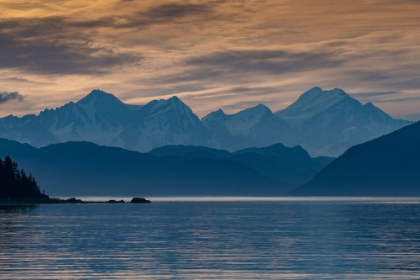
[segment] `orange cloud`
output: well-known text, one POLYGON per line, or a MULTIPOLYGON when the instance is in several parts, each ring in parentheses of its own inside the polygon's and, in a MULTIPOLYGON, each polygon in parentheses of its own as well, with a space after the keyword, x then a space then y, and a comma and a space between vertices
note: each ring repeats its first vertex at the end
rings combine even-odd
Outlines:
POLYGON ((130 102, 145 102, 151 99, 178 95, 201 116, 220 107, 228 111, 263 102, 275 111, 294 101, 300 93, 316 85, 328 88, 341 87, 364 102, 371 101, 395 116, 402 116, 416 113, 420 100, 412 97, 420 96, 420 83, 418 78, 420 33, 420 2, 411 0, 330 1, 314 0, 183 1, 71 0, 66 1, 44 0, 8 0, 0 2, 0 42, 2 49, 0 56, 0 92, 18 91, 27 97, 24 102, 2 105, 2 115, 36 112, 46 107, 54 107, 79 98, 94 88, 100 88, 130 102), (376 92, 392 92, 386 95, 371 95, 376 92))

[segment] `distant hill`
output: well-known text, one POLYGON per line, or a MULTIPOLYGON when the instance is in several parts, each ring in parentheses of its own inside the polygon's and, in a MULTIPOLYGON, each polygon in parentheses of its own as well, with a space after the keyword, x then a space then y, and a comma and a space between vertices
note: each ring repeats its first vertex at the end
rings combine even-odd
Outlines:
POLYGON ((215 149, 201 146, 196 146, 174 145, 169 145, 157 148, 156 148, 149 152, 149 154, 160 157, 165 156, 178 156, 190 158, 204 157, 223 158, 227 158, 232 155, 229 151, 215 149))
POLYGON ((396 130, 411 123, 408 121, 396 120, 370 103, 362 104, 340 89, 326 90, 316 87, 300 95, 298 100, 285 109, 273 113, 268 107, 262 104, 231 114, 225 114, 221 109, 209 114, 200 120, 188 106, 175 96, 168 99, 153 100, 143 105, 131 105, 123 103, 113 95, 96 89, 77 102, 71 102, 54 109, 45 109, 37 115, 32 114, 19 117, 11 115, 0 119, 0 137, 7 139, 29 144, 35 147, 43 147, 53 144, 71 141, 84 141, 141 152, 148 152, 156 148, 170 145, 203 146, 230 151, 231 152, 252 147, 264 147, 279 143, 292 147, 298 145, 304 148, 312 156, 339 156, 350 147, 373 139, 396 130))
POLYGON ((420 196, 420 122, 418 122, 394 132, 371 141, 351 148, 341 156, 327 166, 308 183, 290 192, 289 195, 296 196, 420 196))
POLYGON ((237 161, 216 157, 186 157, 177 155, 155 156, 111 147, 101 146, 86 142, 70 142, 52 145, 37 149, 28 145, 0 138, 0 157, 10 153, 25 169, 30 170, 49 195, 61 196, 96 195, 129 196, 142 195, 146 196, 219 195, 247 196, 282 195, 294 187, 291 183, 271 178, 237 161))
POLYGON ((160 156, 181 156, 187 159, 200 158, 211 158, 224 159, 230 161, 249 167, 258 172, 270 178, 281 181, 285 181, 295 185, 300 185, 308 181, 326 165, 331 162, 334 158, 323 157, 311 158, 305 150, 298 146, 290 148, 279 143, 271 146, 260 148, 248 148, 231 153, 226 151, 197 146, 166 146, 152 150, 149 154, 160 156))

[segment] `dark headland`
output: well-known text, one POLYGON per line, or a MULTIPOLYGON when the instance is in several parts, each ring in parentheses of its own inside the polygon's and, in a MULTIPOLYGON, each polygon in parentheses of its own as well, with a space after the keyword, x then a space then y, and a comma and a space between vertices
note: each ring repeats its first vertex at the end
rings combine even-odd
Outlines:
POLYGON ((151 203, 151 201, 144 198, 137 198, 139 197, 134 198, 129 202, 122 200, 116 200, 112 199, 107 201, 85 201, 80 199, 74 198, 65 199, 55 198, 48 198, 50 197, 44 198, 27 197, 23 198, 0 198, 0 205, 23 205, 46 204, 105 204, 103 203, 110 204, 119 204, 130 203, 134 204, 151 203))
MULTIPOLYGON (((55 198, 51 198, 42 191, 42 193, 36 180, 31 174, 27 175, 23 169, 19 169, 17 163, 12 160, 9 156, 6 156, 4 160, 0 158, 0 205, 17 205, 40 204, 73 204, 96 203, 125 203, 125 200, 114 200, 114 199, 106 201, 85 201, 75 198, 63 199, 55 198)), ((131 200, 131 203, 150 203, 150 201, 144 198, 136 197, 131 200)))

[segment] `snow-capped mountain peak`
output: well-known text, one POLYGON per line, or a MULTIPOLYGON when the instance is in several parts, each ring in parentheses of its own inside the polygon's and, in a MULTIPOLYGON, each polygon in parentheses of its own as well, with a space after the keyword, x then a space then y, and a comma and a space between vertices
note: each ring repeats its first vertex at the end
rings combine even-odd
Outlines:
POLYGON ((340 89, 325 90, 315 87, 301 95, 297 101, 285 109, 274 114, 267 106, 260 104, 233 114, 225 114, 221 109, 211 113, 200 120, 187 105, 175 96, 168 99, 154 100, 144 105, 126 105, 113 95, 100 90, 94 90, 76 103, 70 102, 56 109, 46 109, 38 115, 27 115, 21 118, 11 116, 0 119, 0 137, 30 144, 39 147, 54 143, 70 141, 89 141, 97 144, 115 146, 138 151, 145 152, 157 147, 168 145, 200 145, 233 151, 250 147, 263 147, 278 143, 290 146, 300 145, 312 155, 321 155, 338 156, 351 146, 362 143, 400 128, 411 122, 394 119, 371 103, 363 105, 340 89))
POLYGON ((222 121, 222 122, 228 119, 229 117, 229 115, 225 114, 223 110, 221 109, 216 110, 218 111, 214 111, 210 113, 204 117, 203 116, 202 121, 206 126, 209 122, 218 121, 222 121))
POLYGON ((232 135, 247 135, 252 127, 260 121, 265 114, 272 114, 271 110, 263 104, 258 105, 241 111, 236 114, 232 115, 226 120, 225 124, 228 129, 232 135))
POLYGON ((167 145, 207 145, 210 133, 188 106, 177 97, 173 97, 166 99, 154 100, 143 106, 136 113, 136 117, 117 137, 113 139, 113 145, 143 152, 146 152, 155 148, 167 145))
POLYGON ((323 90, 322 88, 318 87, 314 87, 301 95, 296 103, 316 101, 321 102, 328 99, 334 98, 338 98, 347 96, 347 95, 343 90, 339 88, 335 88, 331 90, 323 90))
POLYGON ((78 104, 97 103, 110 103, 123 104, 119 99, 112 94, 108 93, 105 92, 101 90, 96 89, 90 92, 90 93, 76 103, 78 104))
POLYGON ((272 113, 270 109, 266 106, 262 104, 259 104, 255 106, 250 108, 245 109, 231 116, 236 116, 240 118, 246 120, 244 119, 250 120, 248 119, 253 119, 257 120, 257 119, 261 118, 262 115, 266 113, 272 113))
POLYGON ((183 102, 178 98, 178 97, 174 96, 166 100, 162 99, 157 102, 152 106, 151 111, 155 113, 154 114, 158 113, 162 113, 166 111, 172 111, 176 112, 180 114, 193 114, 192 110, 183 102))
POLYGON ((298 131, 299 139, 297 143, 302 146, 313 156, 323 155, 338 156, 351 146, 365 142, 400 128, 410 123, 395 120, 384 112, 370 103, 364 105, 346 93, 341 89, 337 88, 330 90, 323 90, 317 87, 310 90, 301 95, 297 101, 285 109, 277 112, 276 115, 282 117, 287 123, 298 131))
POLYGON ((338 103, 344 100, 351 102, 356 100, 350 96, 341 89, 337 88, 330 90, 323 90, 318 87, 314 87, 300 96, 297 101, 292 104, 286 108, 275 113, 278 116, 284 119, 289 125, 294 126, 299 126, 303 124, 303 122, 309 119, 319 113, 324 111, 338 103))

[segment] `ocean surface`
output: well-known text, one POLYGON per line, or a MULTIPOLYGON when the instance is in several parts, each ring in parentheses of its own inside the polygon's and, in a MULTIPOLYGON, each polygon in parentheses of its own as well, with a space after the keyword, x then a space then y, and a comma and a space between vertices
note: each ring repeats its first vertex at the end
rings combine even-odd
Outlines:
MULTIPOLYGON (((0 279, 6 279, 336 279, 420 279, 420 199, 320 198, 151 198, 152 204, 109 204, 14 206, 0 206, 0 279)), ((110 198, 95 198, 105 200, 110 198)))

